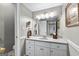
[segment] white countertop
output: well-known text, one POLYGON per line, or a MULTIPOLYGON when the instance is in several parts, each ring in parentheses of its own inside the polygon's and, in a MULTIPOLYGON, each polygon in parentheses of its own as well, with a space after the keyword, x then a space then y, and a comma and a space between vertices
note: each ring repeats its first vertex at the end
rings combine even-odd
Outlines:
POLYGON ((29 40, 39 41, 50 42, 60 43, 64 43, 67 44, 68 43, 65 38, 61 38, 55 39, 51 38, 45 39, 39 39, 43 37, 33 37, 27 38, 24 36, 25 37, 21 37, 20 39, 24 39, 29 40))
POLYGON ((32 40, 39 41, 50 42, 60 43, 64 43, 67 44, 67 40, 66 42, 65 40, 61 38, 57 39, 52 39, 54 38, 50 39, 45 39, 33 38, 26 38, 26 40, 32 40))

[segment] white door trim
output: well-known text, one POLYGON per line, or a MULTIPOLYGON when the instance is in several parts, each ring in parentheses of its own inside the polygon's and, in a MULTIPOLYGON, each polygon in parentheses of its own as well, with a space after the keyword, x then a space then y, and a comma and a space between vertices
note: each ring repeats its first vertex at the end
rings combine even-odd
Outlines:
POLYGON ((15 56, 20 56, 20 13, 19 15, 20 9, 20 4, 18 2, 16 5, 15 18, 15 56))

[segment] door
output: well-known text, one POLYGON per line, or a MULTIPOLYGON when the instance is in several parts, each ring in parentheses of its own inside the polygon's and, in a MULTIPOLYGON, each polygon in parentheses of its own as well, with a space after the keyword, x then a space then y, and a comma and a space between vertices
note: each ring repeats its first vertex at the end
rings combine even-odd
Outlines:
POLYGON ((67 51, 63 49, 51 49, 50 51, 50 55, 53 56, 67 56, 67 51))
POLYGON ((50 54, 50 48, 45 47, 41 46, 35 45, 35 56, 49 56, 50 54))
POLYGON ((45 21, 39 21, 39 34, 42 35, 46 35, 47 33, 46 26, 47 22, 45 21))

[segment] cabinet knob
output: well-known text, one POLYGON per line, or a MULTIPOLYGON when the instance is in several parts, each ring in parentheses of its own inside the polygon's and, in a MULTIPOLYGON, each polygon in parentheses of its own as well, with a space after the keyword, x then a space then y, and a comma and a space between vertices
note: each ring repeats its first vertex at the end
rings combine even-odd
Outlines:
POLYGON ((31 54, 30 51, 29 54, 31 54))
POLYGON ((58 49, 60 46, 57 46, 58 49))
POLYGON ((28 56, 30 55, 25 55, 28 56))
POLYGON ((49 51, 52 52, 53 52, 53 50, 49 51))
POLYGON ((45 50, 42 48, 40 48, 40 50, 45 50))
POLYGON ((31 48, 30 46, 29 48, 31 48))
POLYGON ((18 38, 18 36, 15 37, 18 38))

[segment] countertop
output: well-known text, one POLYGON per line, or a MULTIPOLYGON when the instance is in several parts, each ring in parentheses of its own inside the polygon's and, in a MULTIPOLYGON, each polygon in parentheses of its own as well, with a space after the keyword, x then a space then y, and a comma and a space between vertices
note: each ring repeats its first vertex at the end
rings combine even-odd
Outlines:
POLYGON ((26 38, 26 40, 30 40, 39 41, 50 42, 59 43, 63 43, 67 44, 67 41, 62 38, 55 39, 51 38, 53 39, 46 39, 34 38, 26 38))

